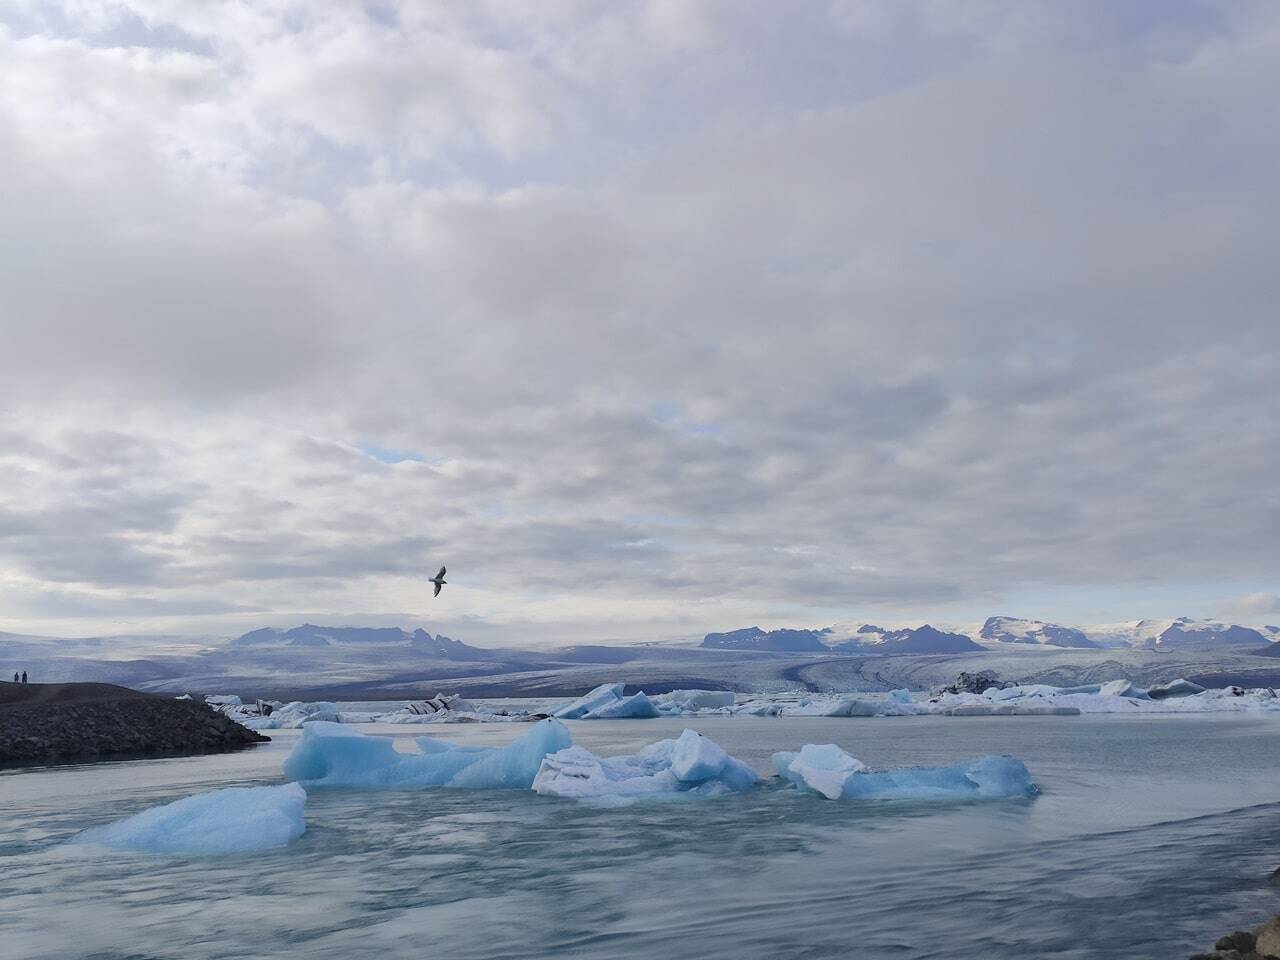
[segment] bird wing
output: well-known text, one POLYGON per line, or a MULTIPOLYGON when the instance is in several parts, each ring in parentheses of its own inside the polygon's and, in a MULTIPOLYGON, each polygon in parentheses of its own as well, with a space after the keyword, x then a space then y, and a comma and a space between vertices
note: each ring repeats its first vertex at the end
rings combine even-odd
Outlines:
POLYGON ((441 591, 441 584, 436 582, 434 590, 433 596, 438 597, 441 591))
POLYGON ((446 567, 442 566, 439 571, 437 575, 436 579, 444 579, 446 572, 446 567))

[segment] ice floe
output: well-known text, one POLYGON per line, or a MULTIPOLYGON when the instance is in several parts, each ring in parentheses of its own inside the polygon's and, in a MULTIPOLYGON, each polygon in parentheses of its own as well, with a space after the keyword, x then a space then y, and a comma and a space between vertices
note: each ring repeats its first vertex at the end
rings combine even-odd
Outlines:
POLYGON ((542 795, 611 804, 622 804, 645 798, 709 797, 750 789, 759 779, 754 769, 730 756, 715 742, 687 728, 678 738, 662 740, 644 747, 637 754, 613 757, 600 757, 580 746, 557 751, 545 758, 533 782, 533 790, 542 795))
POLYGON ((77 837, 77 841, 116 849, 149 853, 207 855, 243 853, 284 846, 302 835, 305 829, 304 809, 307 795, 299 785, 292 783, 278 786, 230 788, 195 795, 149 809, 114 823, 86 830, 77 837))
POLYGON ((798 752, 775 752, 773 759, 778 774, 803 790, 813 791, 831 800, 855 798, 930 800, 998 799, 1033 797, 1038 792, 1025 765, 1012 757, 987 756, 945 767, 911 767, 873 771, 835 745, 807 744, 798 752))
POLYGON ((397 751, 391 737, 366 736, 358 730, 341 724, 321 722, 306 724, 302 739, 284 763, 285 776, 309 787, 399 788, 455 787, 479 789, 529 789, 544 757, 572 745, 569 733, 561 722, 549 719, 534 724, 523 737, 503 748, 461 746, 427 737, 414 738, 420 752, 411 755, 397 751))

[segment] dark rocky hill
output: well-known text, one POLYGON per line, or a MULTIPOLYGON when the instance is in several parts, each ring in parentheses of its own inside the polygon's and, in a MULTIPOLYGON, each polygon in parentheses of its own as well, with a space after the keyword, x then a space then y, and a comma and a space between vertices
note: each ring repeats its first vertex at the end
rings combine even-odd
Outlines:
POLYGON ((223 752, 270 740, 222 715, 201 701, 160 697, 104 683, 20 684, 0 682, 0 767, 73 763, 104 759, 123 759, 223 752))

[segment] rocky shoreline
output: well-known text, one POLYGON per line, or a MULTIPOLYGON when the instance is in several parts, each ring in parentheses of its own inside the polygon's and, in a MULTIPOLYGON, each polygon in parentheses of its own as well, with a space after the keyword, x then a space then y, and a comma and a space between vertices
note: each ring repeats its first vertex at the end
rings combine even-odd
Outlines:
POLYGON ((1196 953, 1189 960, 1278 960, 1280 956, 1280 915, 1273 918, 1254 931, 1235 931, 1216 940, 1213 951, 1196 953))
POLYGON ((0 684, 0 768, 213 753, 239 749, 270 740, 197 701, 155 696, 107 684, 4 684, 0 684))

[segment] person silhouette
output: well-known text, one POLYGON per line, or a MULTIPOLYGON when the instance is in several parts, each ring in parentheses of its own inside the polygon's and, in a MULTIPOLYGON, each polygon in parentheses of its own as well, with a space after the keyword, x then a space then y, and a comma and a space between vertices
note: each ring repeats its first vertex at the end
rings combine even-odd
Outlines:
POLYGON ((27 676, 27 672, 23 671, 21 675, 21 683, 26 684, 28 681, 27 676))
POLYGON ((13 676, 13 682, 18 684, 19 680, 19 676, 18 672, 15 671, 14 675, 13 676))

